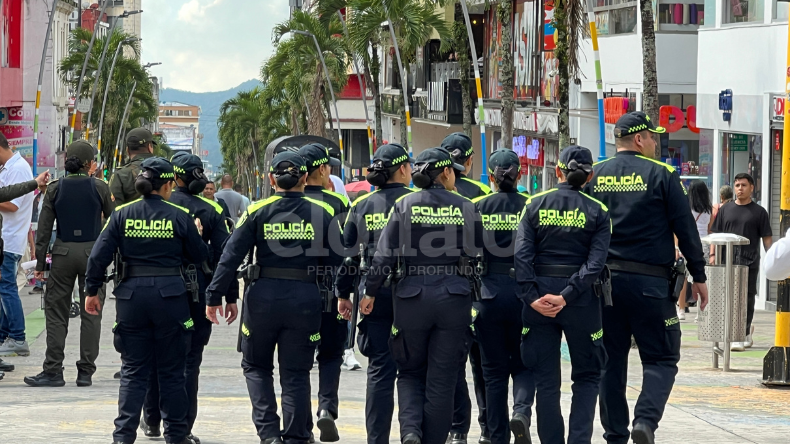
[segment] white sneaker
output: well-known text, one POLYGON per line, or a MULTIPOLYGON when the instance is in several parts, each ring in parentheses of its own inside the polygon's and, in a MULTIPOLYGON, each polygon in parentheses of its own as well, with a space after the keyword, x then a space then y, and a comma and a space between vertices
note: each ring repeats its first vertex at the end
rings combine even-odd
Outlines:
POLYGON ((344 353, 344 361, 341 367, 346 370, 351 371, 361 369, 361 365, 355 357, 355 353, 353 349, 347 349, 344 353))
POLYGON ((745 344, 742 342, 733 342, 731 345, 731 351, 745 351, 745 344))
POLYGON ((30 351, 28 343, 25 341, 17 341, 9 337, 5 341, 0 347, 0 356, 30 356, 30 351))
POLYGON ((746 337, 746 341, 744 344, 745 348, 751 348, 753 345, 753 337, 754 327, 752 324, 750 331, 750 332, 746 337))
POLYGON ((678 307, 677 312, 677 316, 680 321, 681 319, 681 321, 686 319, 684 309, 678 307))

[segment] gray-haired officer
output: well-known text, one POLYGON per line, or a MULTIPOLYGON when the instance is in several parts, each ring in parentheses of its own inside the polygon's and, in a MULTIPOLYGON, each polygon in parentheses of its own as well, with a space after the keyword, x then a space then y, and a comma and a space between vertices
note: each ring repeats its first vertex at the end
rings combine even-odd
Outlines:
MULTIPOLYGON (((339 226, 333 219, 333 210, 328 204, 308 197, 303 193, 307 172, 305 160, 295 153, 286 151, 276 155, 272 161, 269 179, 277 193, 266 199, 252 204, 241 217, 223 253, 207 293, 208 301, 220 300, 237 276, 237 268, 249 252, 256 259, 255 264, 247 268, 245 274, 250 283, 246 287, 242 315, 241 338, 242 364, 253 409, 252 419, 262 444, 289 443, 306 443, 310 438, 308 426, 310 414, 310 372, 317 343, 322 340, 320 332, 323 300, 316 282, 320 271, 340 265, 343 258, 333 252, 328 242, 329 236, 339 236, 339 226), (274 390, 273 373, 275 348, 278 354, 282 404, 282 428, 277 413, 277 397, 274 390)), ((215 324, 221 305, 207 306, 207 315, 215 324)))
POLYGON ((419 193, 405 194, 395 203, 380 239, 366 283, 366 295, 360 305, 362 315, 370 314, 375 304, 375 297, 382 293, 388 269, 397 270, 393 279, 394 320, 390 341, 392 355, 398 367, 398 391, 400 430, 403 444, 440 444, 445 442, 452 424, 453 398, 459 366, 464 364, 465 353, 470 340, 471 308, 471 287, 467 276, 473 272, 464 260, 464 256, 475 256, 474 240, 477 217, 472 202, 452 191, 455 185, 454 166, 449 153, 441 148, 431 148, 417 156, 412 176, 414 185, 422 189, 419 193))
MULTIPOLYGON (((36 244, 36 279, 43 279, 47 256, 55 220, 57 224, 56 240, 52 248, 52 263, 46 289, 45 300, 47 343, 43 372, 35 376, 24 378, 25 383, 34 387, 66 385, 63 376, 63 365, 65 342, 68 330, 69 317, 75 280, 79 280, 80 304, 84 308, 84 281, 89 255, 102 228, 102 217, 109 218, 114 206, 108 186, 101 179, 89 177, 88 172, 95 163, 96 150, 88 141, 78 140, 68 146, 65 164, 67 175, 50 183, 44 196, 38 224, 36 244)), ((80 359, 77 363, 78 374, 76 384, 83 387, 92 385, 92 375, 96 369, 95 361, 98 355, 101 329, 101 317, 91 315, 80 309, 80 359)))
POLYGON ((173 189, 174 169, 166 159, 155 157, 143 160, 135 185, 142 198, 117 207, 99 236, 88 260, 85 310, 97 316, 102 306, 96 293, 104 281, 105 272, 117 251, 120 257, 116 264, 116 278, 121 282, 113 289, 116 296, 116 321, 113 328, 115 349, 121 354, 122 362, 118 407, 119 411, 113 436, 115 444, 134 443, 151 370, 156 364, 160 389, 162 418, 165 424, 165 438, 168 443, 193 444, 188 435, 187 413, 188 405, 185 387, 185 369, 187 346, 195 321, 191 318, 186 286, 182 276, 182 262, 201 263, 208 258, 209 253, 199 231, 199 221, 194 220, 187 209, 167 201, 173 189))
POLYGON ((602 344, 601 305, 593 286, 604 270, 611 233, 611 223, 606 205, 580 192, 592 175, 592 155, 588 149, 572 145, 561 152, 556 174, 560 182, 555 188, 531 197, 527 203, 518 230, 515 254, 516 277, 524 304, 523 308, 522 357, 525 365, 533 372, 537 391, 537 428, 541 444, 565 444, 565 429, 560 407, 561 371, 560 367, 561 343, 564 334, 570 351, 572 388, 573 395, 567 443, 582 444, 591 442, 601 369, 606 355, 602 344))
POLYGON ((480 301, 473 303, 476 313, 474 321, 476 337, 480 349, 486 399, 486 425, 491 442, 495 444, 509 444, 512 430, 516 444, 530 444, 529 430, 532 404, 535 394, 535 385, 531 374, 522 363, 520 348, 522 327, 520 291, 514 279, 510 276, 514 260, 515 235, 518 227, 518 223, 528 198, 518 192, 516 186, 520 177, 520 163, 517 153, 508 149, 499 149, 491 155, 488 162, 490 179, 495 185, 498 192, 473 199, 482 221, 481 238, 478 243, 484 247, 484 260, 480 301), (514 412, 508 423, 508 387, 511 377, 513 381, 514 412))
MULTIPOLYGON (((359 261, 369 265, 392 208, 398 199, 414 191, 407 187, 411 181, 411 159, 406 149, 399 144, 387 144, 378 148, 374 154, 371 165, 368 169, 367 181, 377 187, 377 191, 360 196, 352 205, 344 226, 344 242, 350 253, 360 253, 360 244, 364 245, 362 257, 356 256, 359 261)), ((391 288, 382 288, 378 295, 374 310, 365 315, 359 323, 359 333, 357 337, 360 352, 368 359, 365 413, 368 444, 388 444, 394 409, 394 396, 397 368, 389 349, 388 342, 393 321, 393 312, 391 288)), ((356 291, 353 287, 356 275, 350 273, 340 273, 336 281, 339 300, 339 313, 350 320, 353 308, 349 298, 349 294, 356 291)), ((365 294, 366 279, 364 275, 359 278, 359 298, 365 294)))
POLYGON ((600 402, 601 419, 605 430, 604 437, 609 444, 624 444, 629 438, 629 408, 626 399, 627 362, 633 336, 638 347, 643 369, 642 391, 634 409, 633 429, 630 436, 638 444, 651 444, 673 386, 680 354, 680 325, 670 292, 671 268, 675 261, 674 234, 693 280, 692 293, 700 297, 700 308, 704 309, 707 303, 706 278, 701 243, 680 177, 673 167, 652 158, 656 145, 653 134, 666 132, 664 128, 655 126, 648 116, 639 111, 622 115, 615 126, 617 156, 595 164, 595 176, 585 191, 609 207, 613 228, 607 263, 612 272, 613 306, 603 309, 604 344, 609 357, 601 381, 600 402))

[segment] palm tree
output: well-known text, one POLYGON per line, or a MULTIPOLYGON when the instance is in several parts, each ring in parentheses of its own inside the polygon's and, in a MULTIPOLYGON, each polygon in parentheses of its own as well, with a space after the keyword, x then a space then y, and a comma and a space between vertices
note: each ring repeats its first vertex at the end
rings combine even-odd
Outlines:
POLYGON ((501 115, 502 141, 504 148, 512 149, 514 123, 514 69, 513 54, 510 43, 512 40, 512 25, 513 5, 512 0, 501 0, 497 7, 497 16, 498 20, 501 25, 502 41, 507 43, 499 48, 499 54, 501 58, 501 66, 499 75, 502 85, 502 95, 501 102, 502 110, 501 115))
MULTIPOLYGON (((643 100, 642 107, 644 112, 657 123, 659 118, 659 108, 656 63, 656 53, 654 20, 652 0, 640 0, 642 27, 643 73, 643 100)), ((655 159, 661 158, 661 148, 660 144, 656 144, 655 159)))
POLYGON ((569 101, 570 79, 578 77, 580 70, 579 52, 582 39, 587 36, 586 5, 585 0, 555 0, 555 6, 553 23, 557 33, 557 40, 554 52, 558 62, 558 68, 559 82, 558 95, 560 111, 558 128, 559 132, 559 141, 560 147, 568 146, 570 141, 569 130, 569 101))
MULTIPOLYGON (((452 41, 453 50, 456 54, 460 70, 460 79, 462 100, 463 118, 463 129, 465 134, 470 137, 472 136, 472 103, 469 91, 469 85, 470 57, 471 49, 465 21, 460 2, 455 3, 454 20, 452 27, 453 43, 452 41)), ((482 151, 485 152, 485 146, 482 151)), ((476 59, 473 63, 477 63, 476 59)))

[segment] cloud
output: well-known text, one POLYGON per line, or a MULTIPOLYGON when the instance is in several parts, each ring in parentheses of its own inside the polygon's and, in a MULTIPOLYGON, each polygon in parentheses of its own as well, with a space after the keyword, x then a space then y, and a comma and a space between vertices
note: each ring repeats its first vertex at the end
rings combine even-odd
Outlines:
POLYGON ((194 24, 198 22, 200 18, 204 17, 207 10, 220 4, 225 0, 213 0, 211 3, 204 5, 198 0, 191 0, 180 7, 178 14, 178 20, 194 24))

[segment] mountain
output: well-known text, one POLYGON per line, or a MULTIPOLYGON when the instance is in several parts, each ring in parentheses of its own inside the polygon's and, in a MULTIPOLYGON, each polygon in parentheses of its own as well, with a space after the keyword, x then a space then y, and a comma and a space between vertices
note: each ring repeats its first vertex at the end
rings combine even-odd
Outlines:
POLYGON ((238 92, 250 90, 257 86, 263 86, 259 80, 251 79, 234 88, 225 91, 200 93, 168 88, 160 89, 160 102, 179 102, 198 106, 202 109, 199 121, 200 131, 204 136, 202 143, 202 150, 210 151, 207 159, 216 171, 223 161, 219 143, 217 121, 222 103, 235 96, 238 92))

